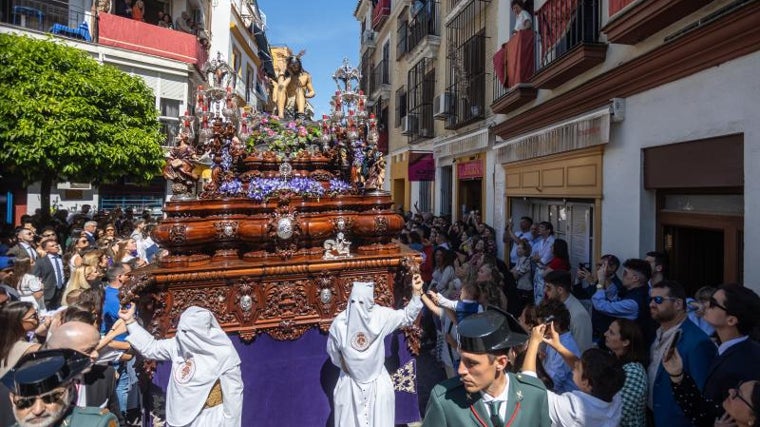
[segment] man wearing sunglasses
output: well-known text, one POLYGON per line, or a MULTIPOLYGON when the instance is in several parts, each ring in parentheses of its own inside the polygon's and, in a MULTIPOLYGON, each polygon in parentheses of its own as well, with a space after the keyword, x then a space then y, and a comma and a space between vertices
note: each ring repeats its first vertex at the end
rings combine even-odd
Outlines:
POLYGON ((22 357, 13 369, 2 378, 2 382, 10 391, 10 398, 13 408, 13 414, 19 427, 35 426, 40 427, 78 426, 85 427, 117 427, 118 422, 115 416, 106 410, 98 408, 75 408, 77 397, 77 383, 81 375, 92 363, 88 356, 70 349, 58 349, 30 353, 22 357))

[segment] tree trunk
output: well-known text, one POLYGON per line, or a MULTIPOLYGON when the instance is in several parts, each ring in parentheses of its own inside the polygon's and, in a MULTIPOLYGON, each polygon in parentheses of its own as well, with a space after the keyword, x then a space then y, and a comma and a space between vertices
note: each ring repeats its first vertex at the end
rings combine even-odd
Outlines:
POLYGON ((51 218, 50 194, 53 181, 53 176, 44 176, 41 181, 40 188, 41 216, 41 224, 48 224, 51 218))

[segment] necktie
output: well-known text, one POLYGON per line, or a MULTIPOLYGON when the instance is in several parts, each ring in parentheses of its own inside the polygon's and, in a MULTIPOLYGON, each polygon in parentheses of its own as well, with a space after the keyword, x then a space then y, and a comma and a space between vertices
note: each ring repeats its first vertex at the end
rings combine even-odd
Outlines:
POLYGON ((491 401, 487 402, 490 414, 490 419, 493 426, 497 427, 501 427, 505 424, 500 415, 500 409, 503 402, 496 400, 491 401))
POLYGON ((52 261, 54 265, 56 276, 57 284, 57 288, 61 288, 63 285, 64 278, 61 264, 62 264, 60 256, 53 256, 52 261))

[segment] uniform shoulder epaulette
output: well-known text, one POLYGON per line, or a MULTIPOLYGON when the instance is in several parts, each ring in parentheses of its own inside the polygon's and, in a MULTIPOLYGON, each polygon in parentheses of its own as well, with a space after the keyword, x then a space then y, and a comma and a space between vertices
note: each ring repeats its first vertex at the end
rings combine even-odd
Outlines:
POLYGON ((524 384, 540 388, 545 389, 545 385, 543 383, 540 379, 531 375, 527 375, 523 373, 517 373, 513 375, 518 381, 524 384))

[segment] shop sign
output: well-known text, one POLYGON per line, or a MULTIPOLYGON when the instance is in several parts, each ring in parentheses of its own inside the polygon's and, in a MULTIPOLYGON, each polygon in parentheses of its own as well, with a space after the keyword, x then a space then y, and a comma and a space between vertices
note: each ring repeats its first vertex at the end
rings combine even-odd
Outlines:
POLYGON ((473 161, 465 162, 457 164, 457 178, 461 180, 472 179, 482 179, 483 175, 483 164, 482 160, 475 160, 473 161))

